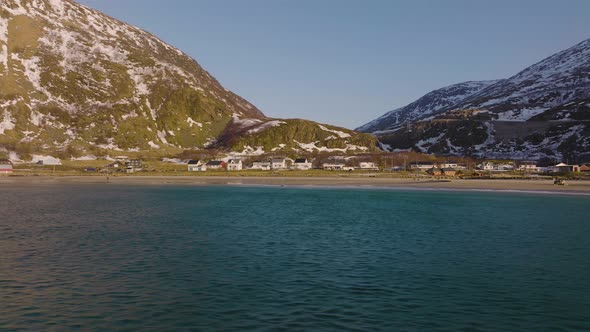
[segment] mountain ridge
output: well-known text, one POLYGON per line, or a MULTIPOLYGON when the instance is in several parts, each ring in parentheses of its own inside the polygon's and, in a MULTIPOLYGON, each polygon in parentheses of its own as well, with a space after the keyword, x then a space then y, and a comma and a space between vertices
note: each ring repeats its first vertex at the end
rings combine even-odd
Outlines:
POLYGON ((590 153, 590 129, 587 122, 590 118, 590 38, 544 59, 508 78, 495 81, 451 105, 437 109, 431 106, 446 98, 445 89, 467 83, 461 83, 437 90, 441 95, 428 100, 429 106, 400 123, 399 118, 413 105, 428 97, 432 92, 404 107, 387 113, 381 117, 356 129, 365 132, 371 132, 392 149, 410 149, 422 152, 500 158, 525 158, 529 159, 550 158, 558 159, 587 158, 590 153))
POLYGON ((431 91, 414 102, 386 113, 382 116, 366 124, 355 129, 362 132, 368 132, 383 131, 399 129, 402 125, 408 121, 420 120, 426 117, 440 113, 464 100, 470 96, 498 82, 500 80, 492 80, 488 81, 469 81, 451 85, 431 91))

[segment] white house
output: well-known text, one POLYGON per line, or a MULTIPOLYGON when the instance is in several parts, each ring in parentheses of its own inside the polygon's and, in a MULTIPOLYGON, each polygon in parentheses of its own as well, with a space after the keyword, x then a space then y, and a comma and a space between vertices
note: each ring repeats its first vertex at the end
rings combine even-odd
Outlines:
POLYGON ((537 172, 539 171, 539 167, 537 167, 536 163, 532 162, 524 162, 520 164, 518 168, 519 171, 528 172, 537 172))
POLYGON ((127 173, 132 173, 143 170, 143 161, 140 159, 130 159, 124 162, 125 169, 127 173))
POLYGON ((271 170, 272 166, 271 162, 269 161, 254 161, 250 169, 255 170, 271 170))
POLYGON ((360 162, 359 164, 359 168, 363 170, 379 170, 378 166, 373 162, 360 162))
POLYGON ((580 166, 578 165, 570 165, 563 163, 559 163, 561 164, 557 164, 555 167, 557 170, 557 172, 569 173, 570 172, 580 172, 580 166))
POLYGON ((271 161, 271 167, 273 170, 288 169, 289 167, 288 160, 290 159, 286 158, 273 158, 271 161))
POLYGON ((439 166, 440 169, 444 169, 448 168, 451 169, 457 169, 459 168, 459 164, 455 162, 447 162, 445 163, 441 163, 439 166))
POLYGON ((513 171, 514 169, 514 165, 509 163, 505 164, 500 164, 496 165, 494 169, 498 171, 513 171))
POLYGON ((337 163, 331 162, 333 163, 324 163, 322 164, 322 168, 325 170, 333 170, 331 171, 338 170, 344 170, 345 168, 349 171, 351 167, 346 167, 344 163, 337 163))
POLYGON ((299 170, 310 170, 312 167, 312 163, 306 159, 302 158, 298 158, 300 159, 295 159, 294 163, 292 165, 292 169, 299 170))
POLYGON ((188 164, 188 171, 191 172, 207 171, 207 166, 200 160, 189 160, 187 166, 188 164))
POLYGON ((490 171, 492 171, 496 169, 494 163, 490 162, 484 162, 478 166, 481 170, 490 171))
POLYGON ((7 174, 12 174, 13 172, 13 165, 11 161, 7 159, 0 159, 0 175, 7 174))
POLYGON ((230 159, 227 164, 227 170, 232 171, 239 171, 243 169, 243 164, 241 160, 237 159, 230 159))

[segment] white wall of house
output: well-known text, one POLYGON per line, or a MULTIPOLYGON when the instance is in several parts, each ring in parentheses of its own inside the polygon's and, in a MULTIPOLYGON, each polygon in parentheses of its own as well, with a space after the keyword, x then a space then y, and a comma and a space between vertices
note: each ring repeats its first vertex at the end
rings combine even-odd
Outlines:
POLYGON ((510 171, 514 170, 514 165, 510 164, 499 164, 494 167, 495 170, 500 171, 510 171))
POLYGON ((191 172, 196 172, 205 171, 207 170, 207 166, 204 164, 189 164, 188 167, 188 171, 191 172))
POLYGON ((360 168, 363 169, 378 169, 377 165, 373 162, 360 162, 359 165, 360 168))
POLYGON ((518 169, 521 171, 524 171, 535 172, 539 171, 539 169, 536 165, 532 164, 521 164, 518 169))
POLYGON ((227 169, 230 171, 239 171, 243 169, 243 165, 241 160, 230 160, 227 165, 227 169))
POLYGON ((457 169, 459 165, 456 163, 441 163, 439 166, 439 168, 443 169, 448 168, 457 169))
POLYGON ((344 164, 330 163, 325 163, 321 165, 324 170, 342 170, 345 166, 344 164))
POLYGON ((313 166, 311 162, 306 162, 304 163, 294 163, 292 166, 293 169, 298 170, 308 170, 312 169, 313 166))
POLYGON ((278 160, 278 159, 276 160, 272 160, 272 166, 271 164, 272 169, 288 169, 287 164, 285 159, 278 160))
POLYGON ((410 167, 410 169, 413 169, 426 170, 430 169, 435 166, 432 164, 411 164, 410 167))
POLYGON ((249 169, 256 170, 271 170, 271 168, 272 166, 270 162, 253 162, 252 167, 249 169))
POLYGON ((489 171, 491 171, 495 169, 495 165, 494 164, 489 162, 486 162, 481 164, 481 169, 489 171))

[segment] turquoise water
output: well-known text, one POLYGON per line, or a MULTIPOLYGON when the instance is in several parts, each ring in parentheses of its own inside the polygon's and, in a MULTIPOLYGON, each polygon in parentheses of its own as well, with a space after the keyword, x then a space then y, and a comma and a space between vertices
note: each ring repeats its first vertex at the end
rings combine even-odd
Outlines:
POLYGON ((130 186, 106 185, 79 185, 3 187, 0 193, 0 331, 446 331, 590 331, 590 198, 576 196, 377 190, 162 186, 130 186))

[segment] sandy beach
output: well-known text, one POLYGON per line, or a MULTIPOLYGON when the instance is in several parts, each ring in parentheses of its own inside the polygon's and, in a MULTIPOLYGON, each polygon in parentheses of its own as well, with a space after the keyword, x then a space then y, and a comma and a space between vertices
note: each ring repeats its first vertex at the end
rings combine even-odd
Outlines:
POLYGON ((145 184, 152 185, 172 184, 177 185, 210 185, 283 186, 306 187, 340 187, 363 188, 380 188, 458 190, 507 191, 538 192, 590 195, 590 181, 577 180, 567 181, 565 186, 554 185, 552 180, 546 179, 454 179, 450 180, 398 178, 360 177, 287 177, 283 176, 255 177, 213 176, 112 176, 108 177, 102 176, 30 176, 26 177, 0 177, 0 185, 55 184, 67 183, 90 184, 116 184, 139 185, 145 184))

